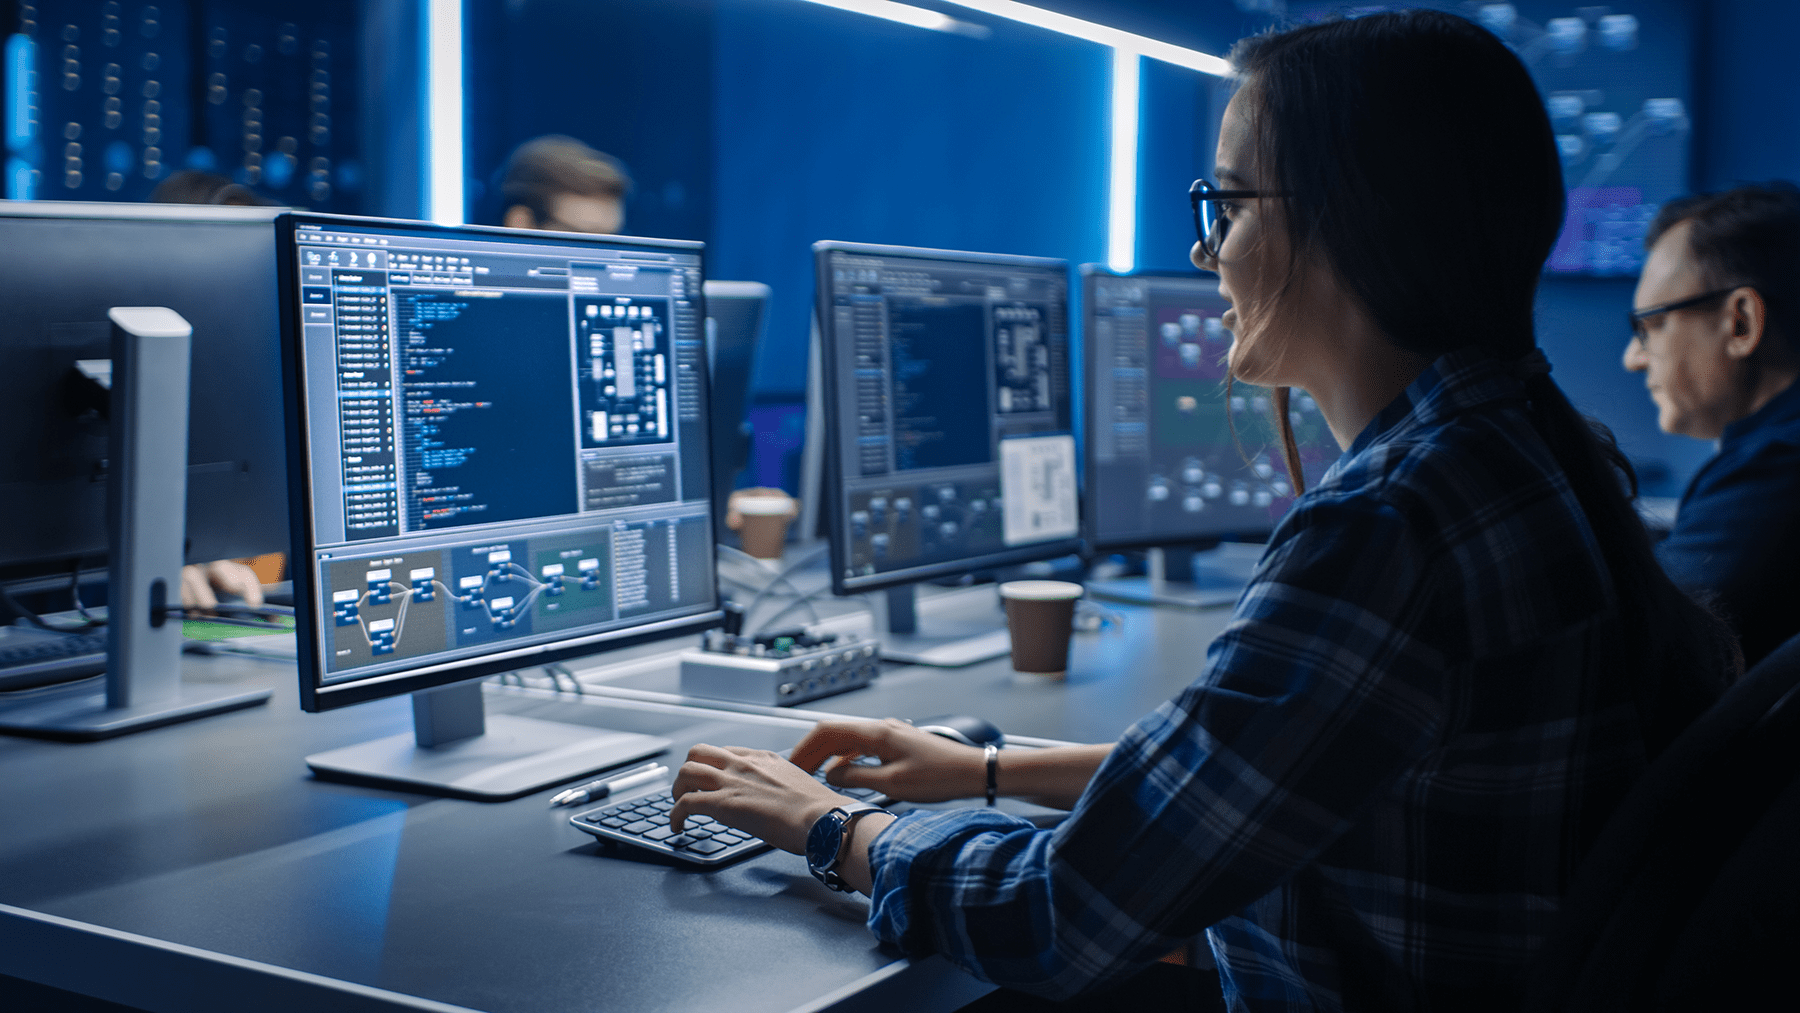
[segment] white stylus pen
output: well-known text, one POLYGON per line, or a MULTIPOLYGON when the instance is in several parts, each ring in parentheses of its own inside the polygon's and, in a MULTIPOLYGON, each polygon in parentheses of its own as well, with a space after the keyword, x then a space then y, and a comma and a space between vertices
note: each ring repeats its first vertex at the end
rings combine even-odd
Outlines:
POLYGON ((654 764, 649 767, 612 780, 600 780, 563 791, 551 799, 552 807, 579 804, 603 798, 611 794, 648 783, 668 773, 669 768, 660 764, 654 764))

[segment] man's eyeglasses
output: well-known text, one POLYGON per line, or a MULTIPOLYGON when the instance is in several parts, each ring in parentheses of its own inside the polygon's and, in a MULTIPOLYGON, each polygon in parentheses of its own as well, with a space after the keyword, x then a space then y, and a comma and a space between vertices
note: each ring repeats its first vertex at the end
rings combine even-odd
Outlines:
POLYGON ((1219 205, 1221 201, 1256 198, 1277 195, 1255 190, 1231 190, 1219 189, 1210 181, 1203 178, 1194 181, 1190 187, 1190 198, 1198 240, 1204 254, 1209 258, 1217 258, 1230 227, 1230 220, 1219 205))
POLYGON ((1647 340, 1647 330, 1646 321, 1651 318, 1679 310, 1693 308, 1726 296, 1741 286, 1733 286, 1708 292, 1688 298, 1639 310, 1628 312, 1628 326, 1635 338, 1641 342, 1647 340))

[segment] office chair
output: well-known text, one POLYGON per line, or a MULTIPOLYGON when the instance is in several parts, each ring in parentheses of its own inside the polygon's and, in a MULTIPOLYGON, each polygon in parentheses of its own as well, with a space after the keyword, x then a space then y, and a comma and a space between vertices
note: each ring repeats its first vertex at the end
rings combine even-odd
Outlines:
POLYGON ((1800 636, 1795 636, 1754 667, 1657 757, 1608 822, 1574 878, 1551 936, 1528 972, 1525 1009, 1533 1013, 1754 1007, 1773 995, 1791 994, 1791 956, 1800 945, 1800 688, 1800 636))

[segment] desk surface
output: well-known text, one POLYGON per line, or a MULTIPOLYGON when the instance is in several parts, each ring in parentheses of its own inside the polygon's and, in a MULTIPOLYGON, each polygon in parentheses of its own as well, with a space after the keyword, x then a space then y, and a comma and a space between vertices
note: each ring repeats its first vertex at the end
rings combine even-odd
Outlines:
MULTIPOLYGON (((370 1009, 418 996, 437 1004, 496 1011, 585 1009, 777 1011, 844 1007, 953 1008, 985 989, 939 960, 910 965, 878 947, 865 930, 866 899, 832 893, 812 880, 799 857, 773 851, 715 872, 696 873, 613 853, 565 823, 571 811, 547 809, 549 790, 504 804, 485 804, 328 783, 307 776, 304 755, 409 729, 410 702, 390 699, 317 716, 299 713, 292 667, 247 659, 190 657, 189 680, 262 682, 276 689, 270 705, 98 743, 74 744, 0 738, 0 886, 2 937, 16 940, 33 913, 384 990, 370 1009)), ((1109 739, 1191 679, 1225 616, 1122 608, 1123 629, 1078 636, 1066 684, 1015 677, 1005 659, 957 670, 890 669, 875 687, 812 703, 811 709, 870 716, 971 712, 988 716, 1015 734, 1094 741, 1109 739)), ((580 703, 493 692, 489 709, 667 736, 677 757, 698 740, 785 749, 805 730, 803 721, 590 698, 580 703)), ((64 951, 61 969, 31 963, 30 949, 0 947, 0 972, 147 1008, 233 1008, 246 994, 197 996, 139 972, 109 971, 96 954, 64 951)), ((674 670, 652 666, 620 682, 669 690, 674 670)))
MULTIPOLYGON (((951 713, 968 713, 989 719, 1006 733, 1083 742, 1107 742, 1199 677, 1207 646, 1230 620, 1230 609, 1195 611, 1108 604, 1120 621, 1095 632, 1077 632, 1072 639, 1068 677, 1058 680, 1015 673, 1008 657, 957 669, 887 665, 872 686, 800 705, 806 710, 867 717, 899 717, 911 720, 951 713)), ((678 695, 680 670, 667 646, 658 657, 631 664, 573 668, 584 683, 604 691, 607 687, 678 695)), ((1000 618, 992 585, 938 596, 921 605, 923 629, 934 606, 963 615, 990 608, 1000 618)), ((690 702, 704 706, 709 702, 689 697, 690 702)))

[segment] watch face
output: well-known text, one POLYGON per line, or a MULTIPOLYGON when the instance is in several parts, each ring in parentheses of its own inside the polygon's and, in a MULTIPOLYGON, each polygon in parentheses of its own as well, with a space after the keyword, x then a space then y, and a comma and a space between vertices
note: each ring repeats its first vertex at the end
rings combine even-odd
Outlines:
POLYGON ((815 822, 808 835, 806 854, 809 866, 815 869, 823 868, 833 862, 837 856, 842 836, 842 823, 833 813, 829 813, 815 822))

